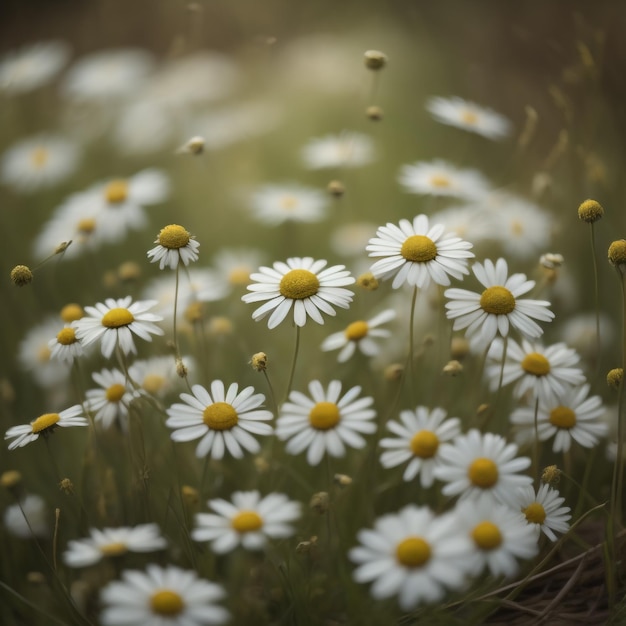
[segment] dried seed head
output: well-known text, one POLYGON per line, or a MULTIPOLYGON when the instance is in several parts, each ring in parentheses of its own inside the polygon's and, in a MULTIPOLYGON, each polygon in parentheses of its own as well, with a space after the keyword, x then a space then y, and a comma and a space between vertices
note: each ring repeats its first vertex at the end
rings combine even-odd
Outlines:
POLYGON ((456 376, 463 371, 463 365, 457 360, 451 360, 445 365, 443 369, 443 373, 450 376, 456 376))
POLYGON ((400 364, 395 363, 387 366, 384 371, 384 376, 385 380, 390 381, 397 381, 401 379, 403 375, 404 371, 404 367, 400 364))
POLYGON ((606 378, 608 386, 614 389, 619 389, 620 386, 623 380, 623 368, 614 368, 609 371, 606 378))
POLYGON ((11 280, 16 286, 21 287, 26 285, 32 282, 33 278, 33 273, 28 266, 24 265, 16 265, 11 271, 10 276, 11 280))
POLYGON ((65 494, 70 495, 74 493, 74 486, 72 481, 68 478, 64 478, 59 482, 59 486, 60 490, 64 492, 65 494))
POLYGON ((352 483, 352 479, 350 476, 343 474, 335 474, 333 479, 335 483, 339 485, 341 487, 346 487, 351 485, 352 483))
POLYGON ((345 191, 346 191, 345 186, 341 181, 333 180, 328 183, 327 187, 327 191, 333 196, 338 198, 344 195, 345 191))
POLYGON ((608 251, 608 259, 611 264, 619 268, 626 265, 626 239, 621 239, 615 241, 610 244, 608 251))
POLYGON ((258 352, 253 355, 250 362, 252 368, 258 372, 265 371, 267 367, 268 358, 265 352, 258 352))
POLYGON ((324 514, 328 511, 330 503, 329 494, 326 492, 318 492, 313 495, 309 503, 310 508, 319 514, 324 514))
POLYGON ((364 57, 365 65, 368 69, 376 71, 384 68, 387 62, 387 58, 384 53, 376 50, 369 50, 365 52, 364 57))
POLYGON ((175 366, 177 375, 181 378, 187 378, 188 374, 188 369, 181 357, 177 357, 175 362, 175 366))
POLYGON ((540 265, 545 268, 550 270, 554 270, 559 268, 563 265, 564 261, 564 257, 560 254, 556 253, 545 253, 540 258, 540 265))
POLYGON ((470 346, 469 342, 466 338, 462 337, 452 337, 450 352, 452 358, 458 361, 460 361, 464 359, 470 351, 470 346))
POLYGON ((180 154, 186 154, 199 155, 203 153, 205 148, 205 139, 200 136, 192 137, 176 151, 180 154))
POLYGON ((561 470, 560 471, 556 465, 552 465, 545 467, 542 473, 541 480, 544 483, 554 486, 558 484, 560 480, 561 470))
POLYGON ((583 221, 590 224, 595 222, 602 218, 604 214, 604 209, 596 200, 589 199, 581 203, 578 209, 578 217, 583 221))
POLYGON ((367 118, 372 121, 379 121, 383 119, 383 109, 378 106, 373 105, 368 107, 367 108, 365 113, 367 118))
POLYGON ((356 285, 368 291, 375 291, 379 286, 379 281, 371 272, 367 272, 357 277, 356 281, 356 285))

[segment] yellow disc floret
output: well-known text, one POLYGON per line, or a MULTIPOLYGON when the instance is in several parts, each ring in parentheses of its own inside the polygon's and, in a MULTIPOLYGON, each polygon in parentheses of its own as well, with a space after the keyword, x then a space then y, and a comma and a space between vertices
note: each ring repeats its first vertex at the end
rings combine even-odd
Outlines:
POLYGON ((329 430, 335 427, 339 422, 341 418, 339 409, 335 403, 323 401, 316 403, 309 413, 309 422, 312 427, 318 430, 329 430))
POLYGON ((352 323, 348 326, 344 332, 346 338, 351 341, 358 341, 362 339, 367 336, 369 329, 367 322, 363 321, 357 321, 352 323))
POLYGON ((472 538, 477 546, 481 549, 487 551, 497 548, 502 544, 502 535, 500 530, 497 525, 489 521, 483 521, 475 526, 471 533, 472 538))
POLYGON ((568 407, 563 406, 559 406, 551 410, 549 417, 549 420, 552 425, 558 428, 568 430, 576 426, 577 420, 575 411, 568 407))
POLYGON ((319 280, 315 274, 305 269, 293 269, 282 277, 279 288, 280 294, 286 298, 295 299, 304 299, 313 296, 318 292, 320 285, 319 280))
POLYGON ((178 615, 184 610, 185 606, 183 599, 178 592, 167 589, 163 589, 154 593, 150 600, 150 606, 153 613, 162 616, 170 617, 178 615))
POLYGON ((112 308, 102 317, 102 325, 108 328, 117 328, 130 325, 134 320, 134 316, 128 309, 122 308, 112 308))
POLYGON ((425 565, 429 560, 431 556, 431 549, 429 543, 420 537, 408 537, 399 543, 396 548, 396 558, 399 563, 408 568, 416 568, 425 565))
POLYGON ((546 518, 546 513, 544 507, 538 502, 534 502, 525 507, 522 511, 526 518, 529 523, 539 524, 543 524, 546 518))
POLYGON ((127 199, 128 193, 128 185, 127 181, 121 179, 110 181, 110 183, 105 187, 105 197, 107 202, 111 204, 118 204, 123 202, 127 199))
POLYGON ((231 525, 234 530, 240 533, 252 532, 257 531, 263 527, 263 519, 256 511, 239 511, 231 520, 231 525))
POLYGON ((74 329, 70 327, 66 327, 61 330, 57 335, 57 342, 62 345, 70 345, 76 342, 77 340, 74 329))
POLYGON ((126 391, 126 387, 120 383, 115 383, 108 387, 106 391, 106 400, 110 403, 117 403, 121 401, 126 391))
POLYGON ((437 257, 437 248, 435 244, 430 238, 423 235, 412 235, 405 240, 401 247, 401 255, 408 261, 419 263, 423 263, 431 261, 437 257))
POLYGON ((56 425, 60 419, 60 415, 57 413, 47 413, 49 414, 44 414, 35 419, 31 424, 33 434, 34 433, 38 433, 43 431, 56 425))
POLYGON ((217 402, 206 407, 203 412, 203 421, 211 430, 229 430, 238 424, 238 415, 234 408, 229 403, 223 402, 217 402))
POLYGON ((521 362, 521 368, 527 373, 539 377, 545 376, 550 373, 551 369, 548 359, 543 355, 537 352, 533 352, 526 355, 521 362))
POLYGON ((422 430, 418 432, 411 438, 410 445, 411 450, 415 456, 426 459, 432 458, 437 452, 439 445, 439 440, 436 434, 428 430, 422 430))
POLYGON ((168 249, 179 249, 185 247, 189 243, 191 236, 189 232, 183 227, 179 225, 173 224, 165 227, 161 230, 158 236, 158 243, 162 246, 168 249))
POLYGON ((490 459, 481 457, 474 460, 470 465, 468 469, 468 477, 472 485, 485 489, 493 487, 498 482, 498 466, 490 459))
POLYGON ((502 286, 493 286, 484 290, 480 299, 480 307, 487 313, 495 315, 509 315, 515 308, 515 298, 511 292, 506 288, 502 286))

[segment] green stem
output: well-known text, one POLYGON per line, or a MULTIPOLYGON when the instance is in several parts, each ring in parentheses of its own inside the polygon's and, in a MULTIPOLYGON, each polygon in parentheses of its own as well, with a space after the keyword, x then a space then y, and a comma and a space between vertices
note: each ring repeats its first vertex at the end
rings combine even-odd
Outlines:
POLYGON ((600 311, 599 288, 599 282, 595 243, 594 223, 591 223, 591 227, 590 231, 592 259, 594 278, 594 291, 595 311, 596 333, 596 379, 598 375, 600 368, 601 343, 600 332, 600 311))
POLYGON ((300 326, 296 326, 296 337, 294 351, 289 379, 285 395, 285 400, 287 400, 291 391, 294 377, 297 359, 299 351, 300 337, 300 326))

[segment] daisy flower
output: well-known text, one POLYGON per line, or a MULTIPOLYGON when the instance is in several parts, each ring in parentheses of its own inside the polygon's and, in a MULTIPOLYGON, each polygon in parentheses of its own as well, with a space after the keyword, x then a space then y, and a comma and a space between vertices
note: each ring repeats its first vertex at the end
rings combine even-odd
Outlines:
POLYGON ((308 316, 320 325, 324 323, 321 312, 334 317, 336 313, 332 306, 348 309, 354 294, 343 287, 355 283, 354 279, 343 265, 337 265, 324 269, 327 264, 325 260, 315 260, 310 257, 293 257, 284 262, 275 262, 272 268, 261 266, 258 273, 254 273, 249 277, 257 283, 248 286, 248 290, 252 292, 241 297, 243 301, 249 303, 267 301, 253 312, 252 316, 255 321, 261 320, 272 310, 268 323, 268 328, 273 329, 285 319, 293 306, 295 324, 300 327, 304 326, 308 316))
POLYGON ((365 247, 378 227, 375 224, 366 222, 351 222, 337 227, 331 235, 329 243, 334 253, 340 256, 351 257, 360 257, 365 247))
POLYGON ((426 103, 426 108, 435 120, 443 124, 456 127, 482 136, 494 140, 502 140, 511 134, 511 123, 507 118, 489 108, 483 107, 458 97, 445 98, 439 97, 433 97, 426 103))
POLYGON ((108 429, 116 422, 126 431, 130 403, 137 395, 124 373, 116 369, 109 370, 104 369, 99 372, 92 373, 93 380, 99 385, 99 389, 90 389, 86 391, 86 405, 89 412, 94 413, 94 420, 101 423, 103 428, 108 429))
POLYGON ((403 475, 404 481, 412 481, 419 473, 421 486, 425 488, 431 487, 434 481, 434 470, 440 463, 439 451, 441 444, 451 440, 460 434, 460 420, 455 417, 446 419, 447 415, 446 411, 440 408, 435 408, 430 411, 425 406, 418 406, 415 411, 405 410, 400 412, 400 421, 389 420, 386 427, 397 437, 383 438, 380 442, 380 446, 385 449, 380 458, 381 465, 386 468, 394 467, 408 462, 403 475))
POLYGON ((190 233, 180 225, 172 224, 162 228, 155 241, 158 245, 147 252, 148 257, 152 263, 159 262, 159 269, 163 269, 167 266, 173 270, 177 268, 181 261, 186 267, 190 262, 194 262, 198 260, 198 250, 200 245, 190 233))
POLYGON ((544 332, 534 319, 547 322, 554 318, 554 314, 547 308, 551 303, 544 301, 518 298, 533 289, 535 282, 528 280, 524 274, 518 273, 508 276, 508 267, 505 259, 499 258, 495 264, 490 260, 472 265, 472 270, 478 280, 486 288, 480 294, 463 289, 453 288, 445 290, 444 295, 451 300, 446 303, 447 317, 454 320, 453 330, 467 329, 466 334, 475 343, 487 346, 498 334, 506 338, 511 325, 525 337, 533 339, 538 337, 544 332))
POLYGON ((395 514, 384 515, 376 520, 373 529, 359 530, 357 537, 361 545, 350 549, 349 558, 358 565, 352 576, 358 584, 372 582, 371 595, 378 600, 397 595, 400 606, 403 610, 410 610, 423 602, 432 603, 441 600, 444 596, 446 589, 453 590, 463 588, 465 581, 465 568, 461 566, 470 554, 471 545, 467 538, 458 532, 456 518, 451 513, 437 516, 427 507, 408 505, 395 514))
MULTIPOLYGON (((567 452, 571 446, 572 438, 584 448, 591 448, 597 444, 599 439, 606 436, 608 429, 607 424, 600 420, 605 411, 600 396, 588 397, 590 388, 588 384, 571 386, 557 397, 548 402, 540 402, 537 409, 537 426, 539 440, 544 441, 554 436, 553 452, 567 452)), ((511 423, 523 426, 534 435, 535 407, 523 407, 515 410, 510 417, 511 423)))
POLYGON ((499 503, 465 501, 458 504, 456 508, 459 530, 464 531, 472 543, 474 549, 468 559, 469 568, 471 573, 478 575, 487 567, 491 575, 511 578, 517 573, 519 566, 517 559, 530 559, 538 553, 537 535, 535 530, 519 511, 499 503))
POLYGON ((354 168, 366 165, 374 160, 374 148, 372 140, 368 136, 357 133, 343 133, 339 135, 328 135, 324 137, 310 140, 302 150, 301 155, 305 165, 309 169, 341 168, 343 167, 354 168))
POLYGON ((75 329, 70 325, 65 325, 56 335, 56 337, 50 340, 48 344, 50 351, 50 358, 66 363, 71 365, 75 360, 83 355, 83 349, 81 344, 76 337, 75 329))
POLYGON ((431 162, 417 162, 413 164, 405 165, 401 168, 398 179, 400 183, 408 192, 422 195, 445 196, 469 199, 480 199, 487 195, 491 190, 490 184, 484 176, 476 170, 470 169, 460 169, 443 160, 435 160, 431 162))
POLYGON ((22 539, 30 539, 34 536, 44 538, 48 536, 50 532, 50 514, 44 500, 38 495, 29 494, 21 498, 20 502, 7 507, 4 512, 3 521, 6 528, 10 534, 22 539))
POLYGON ((163 549, 167 546, 167 542, 160 534, 157 524, 150 523, 131 527, 127 527, 96 529, 90 529, 88 539, 70 540, 66 550, 63 555, 64 562, 71 567, 85 567, 97 563, 105 557, 119 556, 129 552, 137 552, 144 553, 163 549))
POLYGON ((279 493, 272 493, 262 498, 260 492, 256 491, 238 491, 233 493, 231 502, 221 499, 209 500, 208 504, 215 514, 201 513, 195 514, 195 526, 191 534, 193 540, 201 542, 211 542, 211 549, 220 555, 229 552, 239 545, 248 550, 258 550, 264 548, 268 539, 281 539, 294 535, 294 530, 290 523, 298 519, 301 513, 299 503, 288 499, 286 495, 279 493))
POLYGON ((152 341, 151 335, 163 335, 164 331, 153 323, 161 321, 163 317, 146 312, 155 305, 156 301, 137 301, 132 304, 132 296, 117 299, 107 298, 104 303, 98 303, 93 307, 89 306, 85 307, 86 316, 73 323, 77 337, 85 347, 97 341, 101 341, 101 350, 104 357, 109 358, 118 346, 125 355, 137 352, 133 339, 133 334, 147 341, 152 341))
POLYGON ((469 250, 473 245, 451 234, 444 234, 444 226, 440 224, 430 226, 428 217, 422 214, 415 217, 412 222, 403 218, 397 226, 391 223, 378 229, 376 238, 371 239, 366 249, 371 257, 385 257, 372 264, 371 271, 376 278, 388 279, 394 276, 392 286, 395 290, 405 283, 420 288, 427 288, 431 282, 445 286, 450 285, 450 275, 458 279, 469 273, 466 260, 475 256, 469 250))
POLYGON ((214 603, 224 598, 226 594, 221 586, 199 578, 195 572, 182 569, 172 565, 162 567, 151 563, 144 572, 136 570, 126 570, 121 573, 122 580, 108 583, 100 592, 100 600, 103 607, 99 617, 100 623, 104 626, 129 626, 129 624, 142 624, 158 626, 206 626, 225 623, 229 618, 228 612, 214 603))
POLYGON ((533 487, 529 485, 517 491, 517 504, 529 525, 535 529, 537 539, 542 531, 553 542, 557 540, 555 532, 566 533, 569 529, 569 520, 571 519, 570 508, 561 506, 565 500, 557 490, 553 489, 547 484, 542 484, 536 493, 533 487))
POLYGON ((286 447, 287 453, 296 455, 307 449, 307 463, 318 466, 325 452, 334 457, 344 457, 346 450, 346 446, 359 449, 365 447, 366 441, 360 434, 372 434, 376 429, 376 424, 372 421, 376 415, 375 409, 370 408, 374 402, 372 397, 357 398, 361 391, 361 386, 354 386, 341 397, 342 383, 336 379, 330 382, 326 391, 320 382, 316 380, 309 383, 310 398, 297 391, 292 391, 289 396, 290 401, 283 404, 276 426, 276 434, 282 440, 289 440, 286 447))
POLYGON ((5 440, 14 439, 9 444, 8 449, 12 450, 19 447, 23 447, 32 442, 36 441, 40 435, 47 437, 58 427, 88 426, 88 421, 83 415, 84 411, 82 405, 75 405, 59 413, 47 413, 38 417, 29 424, 14 426, 8 429, 5 435, 5 440))
MULTIPOLYGON (((157 356, 147 359, 134 361, 129 368, 129 376, 132 381, 136 382, 141 389, 150 395, 161 399, 167 395, 170 391, 184 383, 182 378, 177 374, 176 367, 176 360, 170 356, 157 356)), ((196 369, 193 358, 189 357, 183 357, 182 359, 189 371, 196 369)))
POLYGON ((343 331, 329 335, 321 344, 322 351, 330 351, 339 349, 338 362, 343 363, 351 358, 357 349, 365 356, 370 357, 378 355, 380 350, 373 338, 385 338, 391 335, 390 330, 378 328, 378 327, 396 318, 396 312, 392 309, 387 309, 367 321, 360 320, 351 323, 343 331))
POLYGON ((213 260, 217 273, 224 277, 230 288, 244 288, 249 284, 251 274, 258 269, 263 260, 264 255, 261 251, 251 248, 247 248, 235 249, 225 248, 216 253, 213 260))
POLYGON ((260 452, 260 445, 252 435, 270 435, 273 427, 266 422, 272 419, 272 412, 260 408, 265 399, 264 394, 255 394, 252 386, 247 387, 238 392, 238 383, 232 383, 226 391, 222 381, 216 380, 211 383, 210 392, 201 385, 193 385, 192 390, 193 395, 184 393, 179 396, 186 404, 176 403, 167 410, 168 419, 165 424, 170 428, 174 429, 171 435, 172 440, 179 442, 191 441, 201 438, 196 450, 196 456, 201 459, 210 453, 212 459, 222 459, 226 450, 235 458, 242 458, 245 450, 253 454, 260 452))
POLYGON ((502 363, 504 344, 500 339, 493 340, 487 356, 492 363, 487 366, 486 375, 490 382, 491 389, 496 391, 502 370, 502 384, 507 385, 516 381, 514 392, 517 399, 529 394, 533 401, 538 399, 540 403, 552 403, 572 385, 578 386, 586 381, 581 369, 574 367, 580 363, 580 356, 562 342, 545 347, 537 342, 530 342, 523 339, 519 344, 510 338, 507 340, 504 367, 502 363))
POLYGON ((467 434, 458 436, 453 442, 443 444, 439 451, 439 465, 434 468, 434 477, 446 483, 441 492, 447 496, 460 495, 464 498, 510 503, 517 488, 531 483, 532 479, 528 476, 518 473, 530 467, 531 461, 528 457, 517 457, 518 447, 514 444, 508 444, 503 437, 490 433, 482 433, 476 429, 471 429, 467 434))
POLYGON ((288 221, 312 223, 322 220, 325 216, 328 200, 328 195, 319 190, 294 184, 286 184, 281 186, 277 185, 265 185, 254 192, 251 197, 250 202, 253 216, 259 221, 272 225, 277 225, 288 221))

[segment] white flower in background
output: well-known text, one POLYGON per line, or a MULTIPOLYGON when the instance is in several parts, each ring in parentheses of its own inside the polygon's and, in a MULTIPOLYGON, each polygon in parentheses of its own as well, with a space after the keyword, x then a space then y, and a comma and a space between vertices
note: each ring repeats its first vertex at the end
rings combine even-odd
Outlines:
POLYGON ((21 193, 30 193, 53 186, 69 177, 76 171, 81 151, 77 143, 63 136, 50 133, 44 133, 21 140, 4 152, 0 164, 0 180, 6 185, 21 193))
MULTIPOLYGON (((559 335, 566 344, 574 349, 584 358, 592 361, 599 358, 597 333, 595 312, 578 313, 566 319, 561 319, 557 330, 559 335)), ((614 344, 616 331, 613 321, 606 313, 600 312, 600 355, 611 348, 614 344)))
POLYGON ((536 493, 531 485, 518 489, 516 502, 529 525, 535 529, 537 539, 542 531, 553 542, 557 540, 555 532, 566 533, 569 529, 569 521, 571 517, 570 508, 561 506, 565 500, 557 490, 553 489, 547 484, 542 484, 536 493))
POLYGON ((143 98, 128 104, 120 111, 112 132, 112 140, 121 153, 132 156, 151 154, 162 151, 173 145, 176 127, 176 117, 168 108, 155 101, 143 98))
POLYGON ((440 408, 429 409, 423 406, 418 406, 415 411, 407 410, 400 411, 400 421, 389 420, 385 426, 397 437, 382 438, 379 445, 385 450, 380 457, 380 461, 383 467, 390 468, 407 463, 403 476, 404 481, 413 481, 419 473, 421 486, 425 488, 431 487, 434 481, 434 470, 441 462, 439 454, 440 445, 453 439, 461 432, 460 421, 457 417, 447 418, 447 412, 440 408))
POLYGON ((175 224, 171 224, 161 229, 155 241, 158 245, 147 252, 148 257, 152 263, 159 262, 159 269, 163 270, 167 267, 173 270, 177 268, 180 262, 187 267, 188 263, 198 261, 198 250, 200 245, 190 233, 182 226, 175 224))
MULTIPOLYGON (((129 368, 129 377, 133 381, 145 392, 153 396, 161 399, 171 392, 184 384, 184 380, 177 374, 176 365, 176 360, 171 356, 157 356, 142 360, 135 360, 129 368)), ((182 361, 190 372, 196 369, 195 360, 191 357, 183 357, 182 361)))
POLYGON ((77 359, 83 355, 83 349, 81 344, 76 337, 75 329, 70 325, 65 325, 48 344, 51 359, 60 361, 71 365, 77 359))
POLYGON ((217 273, 224 278, 230 289, 236 289, 245 288, 250 282, 250 277, 253 272, 257 271, 264 258, 265 254, 260 250, 252 248, 223 248, 216 253, 213 259, 213 263, 217 273))
POLYGON ((123 372, 116 369, 109 370, 104 369, 99 372, 92 373, 92 378, 99 388, 86 390, 86 405, 89 412, 94 414, 94 421, 100 423, 104 429, 108 429, 116 422, 123 431, 127 430, 130 403, 138 395, 123 372))
POLYGON ((353 168, 365 166, 373 161, 375 157, 374 145, 370 137, 362 134, 345 132, 339 135, 328 135, 321 138, 311 139, 302 150, 301 154, 303 162, 308 169, 345 168, 353 168))
POLYGON ((212 550, 220 555, 229 552, 239 545, 248 550, 259 550, 264 548, 269 539, 281 539, 292 536, 296 530, 289 524, 299 518, 301 514, 300 503, 289 500, 286 495, 279 493, 272 493, 264 497, 256 491, 238 491, 233 493, 231 502, 223 499, 210 499, 208 505, 215 513, 196 513, 195 518, 195 527, 191 533, 192 538, 199 542, 210 542, 212 550))
POLYGON ((370 357, 378 355, 381 350, 373 338, 386 338, 391 336, 391 331, 378 327, 396 318, 396 312, 391 309, 387 309, 367 321, 359 320, 351 323, 342 331, 330 335, 321 344, 322 351, 330 351, 339 349, 338 362, 343 363, 350 359, 358 349, 363 355, 370 357))
POLYGON ((324 269, 327 264, 325 260, 315 260, 310 257, 293 257, 284 262, 275 262, 272 268, 261 266, 258 273, 253 273, 250 278, 256 282, 248 286, 249 294, 242 295, 242 300, 247 303, 267 301, 253 312, 252 316, 255 321, 261 320, 271 312, 268 322, 268 328, 273 329, 285 319, 293 306, 294 323, 298 326, 305 326, 308 316, 320 325, 324 323, 321 312, 333 316, 337 314, 332 306, 348 309, 354 294, 343 287, 353 284, 355 280, 342 264, 324 269))
POLYGON ((420 507, 410 504, 394 514, 388 514, 376 519, 373 529, 361 529, 357 535, 360 545, 349 550, 349 558, 358 565, 352 575, 357 583, 372 583, 371 594, 377 601, 397 595, 400 607, 407 612, 422 603, 433 603, 441 600, 447 590, 463 589, 466 580, 467 560, 471 553, 471 544, 467 537, 458 531, 456 516, 450 513, 437 516, 427 507, 420 507))
POLYGON ((366 249, 371 257, 383 257, 372 264, 371 271, 375 277, 385 279, 393 278, 392 288, 397 289, 405 283, 421 289, 428 287, 431 281, 437 284, 446 286, 450 284, 449 274, 459 280, 470 271, 467 268, 468 259, 475 256, 470 250, 472 244, 452 235, 444 232, 444 226, 440 224, 430 225, 427 215, 417 215, 412 222, 403 218, 398 225, 388 223, 377 230, 377 237, 371 239, 366 249))
POLYGON ((422 195, 445 196, 475 200, 483 198, 491 192, 491 187, 487 179, 479 171, 472 169, 461 169, 443 160, 435 160, 430 162, 422 161, 402 166, 398 179, 401 185, 408 192, 422 195))
POLYGON ((429 217, 432 223, 442 224, 447 232, 455 235, 476 245, 492 237, 493 235, 493 220, 490 214, 484 210, 480 204, 470 204, 465 206, 454 206, 437 212, 429 217))
POLYGON ((333 232, 330 237, 330 245, 333 252, 340 256, 353 257, 360 257, 367 244, 377 230, 377 225, 372 223, 362 222, 352 222, 338 227, 333 232))
POLYGON ((502 140, 511 134, 511 123, 507 118, 491 109, 486 108, 458 97, 445 98, 441 97, 433 97, 426 103, 426 108, 435 120, 446 125, 453 126, 482 136, 494 140, 502 140))
POLYGON ((27 495, 21 499, 19 504, 14 504, 10 506, 5 510, 3 518, 4 524, 7 530, 10 534, 22 539, 31 539, 34 537, 46 538, 50 532, 51 523, 53 519, 44 501, 39 495, 27 495))
POLYGON ((144 572, 136 570, 124 570, 121 574, 122 580, 109 582, 100 592, 100 602, 103 607, 98 620, 104 626, 128 626, 132 625, 159 626, 211 626, 228 622, 229 612, 214 603, 223 599, 227 595, 221 586, 199 578, 194 571, 187 571, 172 565, 162 567, 151 563, 144 572))
POLYGON ((250 198, 250 207, 253 218, 260 222, 272 225, 277 225, 289 221, 310 223, 320 221, 325 217, 329 200, 327 194, 317 189, 306 187, 292 183, 283 185, 264 185, 253 192, 250 198))
POLYGON ((6 53, 0 58, 0 91, 9 94, 25 93, 45 85, 52 81, 67 62, 70 55, 70 48, 68 44, 62 41, 51 40, 38 42, 6 53))
POLYGON ((156 524, 151 523, 138 525, 133 527, 105 528, 101 530, 93 528, 89 530, 89 538, 69 541, 63 556, 64 563, 70 567, 85 567, 97 563, 106 557, 112 557, 121 556, 129 552, 145 553, 160 550, 167 546, 167 542, 160 534, 160 530, 156 524))

